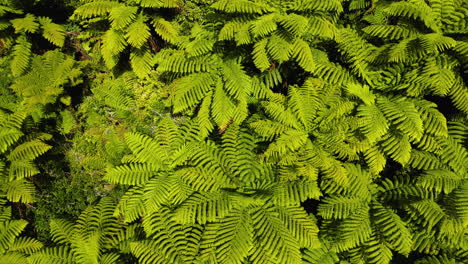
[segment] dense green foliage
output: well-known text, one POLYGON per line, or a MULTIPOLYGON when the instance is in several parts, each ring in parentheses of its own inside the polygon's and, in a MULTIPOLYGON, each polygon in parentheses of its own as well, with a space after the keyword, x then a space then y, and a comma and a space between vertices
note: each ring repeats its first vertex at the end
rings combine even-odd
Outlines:
POLYGON ((0 263, 43 264, 179 263, 378 264, 465 264, 468 258, 468 0, 49 0, 0 0, 0 263))

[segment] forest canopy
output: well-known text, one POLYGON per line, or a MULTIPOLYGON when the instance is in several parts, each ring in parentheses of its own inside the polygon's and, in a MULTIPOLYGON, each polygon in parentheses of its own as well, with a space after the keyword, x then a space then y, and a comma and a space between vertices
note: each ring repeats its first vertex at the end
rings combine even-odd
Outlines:
POLYGON ((468 260, 468 0, 0 0, 0 264, 191 264, 463 264, 468 260))

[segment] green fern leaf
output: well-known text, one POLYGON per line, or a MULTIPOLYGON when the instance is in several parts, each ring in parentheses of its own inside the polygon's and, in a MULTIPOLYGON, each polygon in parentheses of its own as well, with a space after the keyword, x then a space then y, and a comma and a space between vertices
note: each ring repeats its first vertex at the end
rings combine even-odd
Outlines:
POLYGON ((77 9, 76 8, 72 17, 77 16, 83 18, 91 18, 91 17, 107 15, 113 8, 118 7, 121 5, 116 1, 95 1, 87 3, 86 3, 80 6, 77 9))
POLYGON ((132 6, 120 5, 122 6, 115 7, 110 10, 109 15, 112 27, 116 29, 123 29, 129 25, 136 17, 137 7, 132 6))
POLYGON ((180 3, 176 0, 136 0, 136 1, 139 5, 143 7, 156 8, 175 8, 180 7, 179 4, 180 3))
POLYGON ((372 234, 372 230, 370 221, 369 216, 369 208, 365 206, 358 209, 351 215, 342 222, 340 226, 340 236, 341 240, 335 243, 334 247, 341 252, 352 248, 364 243, 370 238, 372 234))
POLYGON ((264 71, 269 68, 270 64, 271 64, 268 57, 267 53, 266 48, 268 42, 267 38, 262 40, 254 44, 254 47, 252 53, 254 61, 255 66, 261 71, 264 71))
POLYGON ((157 170, 154 165, 142 164, 129 164, 114 168, 109 170, 104 179, 110 182, 115 183, 130 185, 136 185, 145 183, 149 178, 156 174, 157 170))
POLYGON ((50 221, 50 226, 51 230, 52 238, 53 241, 59 244, 70 244, 73 233, 73 223, 70 222, 66 220, 60 219, 54 219, 50 221))
POLYGON ((321 245, 318 238, 318 227, 313 219, 309 217, 303 208, 293 207, 286 207, 278 209, 279 217, 286 225, 286 227, 289 231, 296 239, 301 248, 305 247, 310 248, 319 248, 321 245))
POLYGON ((303 254, 303 263, 310 264, 314 264, 318 263, 325 264, 333 264, 338 263, 339 259, 338 255, 334 252, 330 251, 329 249, 324 246, 321 248, 305 248, 303 254))
POLYGON ((142 78, 147 77, 155 63, 154 57, 150 50, 145 48, 141 48, 143 49, 137 49, 132 51, 130 55, 130 63, 134 72, 140 78, 142 78))
POLYGON ((9 248, 10 253, 11 252, 20 252, 28 254, 30 254, 41 249, 44 245, 39 241, 35 239, 27 237, 18 237, 14 242, 9 248))
POLYGON ((418 184, 424 188, 429 189, 433 189, 438 192, 443 192, 447 194, 450 193, 460 185, 463 181, 463 177, 452 172, 447 170, 428 170, 424 172, 418 180, 418 184))
POLYGON ((12 150, 8 156, 9 161, 22 160, 32 160, 43 154, 48 151, 51 147, 45 143, 39 140, 32 140, 34 141, 29 141, 16 146, 14 150, 12 150))
POLYGON ((11 70, 13 74, 13 76, 19 76, 24 73, 24 71, 28 68, 30 59, 31 57, 31 44, 27 39, 26 35, 22 35, 17 38, 15 46, 13 48, 13 58, 11 62, 11 70))
POLYGON ((178 31, 176 27, 173 24, 166 20, 162 18, 157 18, 159 19, 155 19, 151 22, 154 27, 156 33, 161 36, 161 38, 169 43, 176 44, 178 41, 178 31))
POLYGON ((24 33, 22 32, 29 33, 36 33, 37 29, 38 29, 39 25, 36 21, 36 17, 32 14, 25 14, 27 15, 23 18, 19 18, 10 20, 11 25, 12 25, 15 30, 16 33, 24 33))
POLYGON ((31 182, 27 181, 24 179, 19 179, 21 180, 16 180, 8 182, 6 185, 6 196, 9 201, 15 202, 30 203, 34 202, 34 196, 35 190, 34 186, 31 182))
POLYGON ((343 9, 341 1, 339 0, 322 1, 318 0, 297 0, 293 2, 293 4, 292 9, 298 11, 328 11, 340 13, 343 12, 343 9))
POLYGON ((364 202, 361 197, 349 197, 341 196, 333 195, 335 196, 326 197, 318 207, 318 214, 327 219, 344 219, 348 217, 355 211, 366 204, 364 202))
MULTIPOLYGON (((292 56, 296 59, 298 63, 305 71, 312 72, 315 68, 315 64, 313 56, 310 48, 308 44, 304 41, 300 39, 296 39, 293 45, 291 50, 292 56)), ((275 55, 273 55, 273 58, 275 58, 275 55)))
MULTIPOLYGON (((275 60, 282 62, 289 60, 291 54, 292 46, 286 39, 277 34, 273 34, 269 39, 267 46, 267 50, 270 56, 275 60)), ((310 47, 304 47, 305 42, 299 42, 296 45, 295 54, 296 56, 300 55, 300 51, 304 52, 304 49, 310 47)), ((310 62, 306 60, 310 58, 305 52, 305 55, 302 55, 299 61, 304 62, 310 62)), ((310 65, 305 65, 308 66, 310 65)))
POLYGON ((270 15, 266 15, 262 16, 252 23, 251 28, 250 27, 251 32, 255 38, 260 37, 264 37, 275 31, 277 29, 276 18, 276 14, 268 14, 270 15))
POLYGON ((404 255, 408 255, 411 251, 412 243, 413 245, 412 236, 410 230, 403 221, 396 213, 389 209, 385 208, 379 204, 372 207, 375 211, 373 215, 375 222, 384 238, 386 242, 388 242, 392 249, 404 255))
POLYGON ((307 31, 309 22, 307 18, 301 15, 300 15, 292 13, 285 16, 284 16, 279 19, 279 23, 287 30, 295 36, 297 37, 301 37, 307 31))
POLYGON ((15 240, 15 239, 24 229, 27 225, 28 223, 24 220, 12 220, 10 221, 0 222, 0 253, 3 254, 8 250, 10 246, 14 244, 15 240))
POLYGON ((111 69, 117 65, 118 59, 117 55, 125 49, 127 43, 122 33, 118 31, 113 29, 109 29, 102 37, 101 50, 104 61, 107 67, 111 69))
POLYGON ((55 45, 59 47, 63 47, 65 40, 65 29, 61 25, 53 23, 51 19, 47 17, 39 17, 38 20, 41 25, 41 27, 43 31, 43 36, 50 42, 55 45))
POLYGON ((370 142, 374 142, 379 139, 386 134, 389 128, 388 122, 384 115, 377 106, 372 104, 373 105, 360 105, 358 108, 358 116, 361 122, 361 128, 363 132, 366 136, 370 142))
POLYGON ((150 30, 148 26, 145 22, 145 17, 141 16, 131 24, 130 24, 126 30, 125 38, 126 38, 128 43, 134 47, 137 48, 141 48, 142 46, 147 40, 151 34, 150 35, 150 30))
POLYGON ((61 246, 63 247, 47 247, 42 250, 31 255, 28 259, 31 264, 68 264, 73 263, 73 255, 70 249, 67 247, 61 246))
POLYGON ((23 136, 23 133, 19 130, 15 128, 5 128, 3 126, 0 132, 0 153, 3 153, 22 136, 23 136))
POLYGON ((389 100, 388 98, 380 97, 377 100, 378 106, 384 114, 387 119, 408 135, 411 140, 418 141, 422 136, 424 131, 423 124, 421 117, 414 104, 410 102, 403 98, 397 98, 389 100))
POLYGON ((209 91, 213 89, 212 87, 215 83, 212 74, 208 73, 196 73, 182 78, 173 83, 175 87, 174 110, 176 112, 180 112, 185 110, 190 109, 196 105, 207 95, 209 91))
POLYGON ((211 7, 218 10, 229 13, 239 13, 258 14, 262 14, 267 12, 271 10, 269 6, 261 2, 252 2, 248 0, 236 0, 232 1, 228 0, 219 0, 214 3, 211 7))

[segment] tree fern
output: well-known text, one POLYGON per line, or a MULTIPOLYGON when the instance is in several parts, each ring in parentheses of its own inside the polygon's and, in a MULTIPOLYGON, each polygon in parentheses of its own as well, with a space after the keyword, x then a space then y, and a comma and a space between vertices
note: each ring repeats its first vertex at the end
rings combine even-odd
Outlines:
POLYGON ((0 208, 0 256, 0 260, 5 263, 27 263, 27 255, 39 250, 43 247, 42 243, 32 238, 26 237, 19 237, 20 233, 24 230, 28 223, 24 220, 15 220, 11 218, 11 208, 3 205, 0 208))
MULTIPOLYGON (((73 15, 73 19, 80 19, 91 20, 95 17, 108 21, 107 30, 101 37, 101 45, 100 50, 106 66, 110 69, 114 68, 118 64, 120 56, 128 47, 133 48, 130 57, 133 70, 141 78, 146 77, 154 65, 153 56, 148 41, 155 33, 160 36, 166 41, 170 43, 177 43, 178 35, 176 27, 163 18, 154 15, 153 10, 157 8, 174 8, 178 6, 176 1, 172 0, 165 1, 125 1, 122 3, 115 1, 93 1, 85 3, 76 9, 73 15), (151 23, 154 27, 154 32, 149 28, 151 23)), ((92 25, 88 25, 87 29, 92 30, 92 25)))
POLYGON ((119 255, 111 252, 109 246, 111 245, 115 246, 129 238, 125 236, 119 236, 119 233, 127 227, 121 224, 112 216, 115 204, 108 198, 104 198, 98 205, 89 207, 81 214, 76 223, 72 223, 62 220, 52 220, 50 224, 54 242, 59 246, 46 248, 35 253, 29 257, 29 261, 33 263, 45 263, 49 261, 53 261, 53 263, 111 263, 118 260, 119 255))

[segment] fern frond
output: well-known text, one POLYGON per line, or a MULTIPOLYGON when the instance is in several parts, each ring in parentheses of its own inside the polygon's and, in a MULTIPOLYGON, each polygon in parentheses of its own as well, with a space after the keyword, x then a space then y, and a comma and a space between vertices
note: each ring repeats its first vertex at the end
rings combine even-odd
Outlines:
POLYGON ((118 59, 117 55, 125 49, 127 43, 122 32, 118 31, 114 29, 109 29, 102 37, 101 52, 105 63, 107 67, 111 69, 117 65, 118 59))
POLYGON ((236 99, 240 101, 245 99, 248 93, 250 95, 251 79, 246 73, 241 64, 233 60, 229 60, 231 61, 224 61, 222 70, 224 82, 224 88, 229 95, 236 99))
POLYGON ((211 73, 196 73, 176 80, 173 84, 175 87, 174 110, 176 112, 180 112, 185 110, 190 109, 196 105, 206 96, 210 96, 209 91, 213 89, 212 85, 215 85, 215 81, 211 73))
POLYGON ((387 160, 385 156, 380 149, 376 147, 372 147, 364 151, 364 156, 369 167, 370 172, 374 174, 375 175, 379 174, 385 167, 387 160))
POLYGON ((63 247, 47 247, 42 250, 31 255, 28 259, 31 264, 68 264, 73 263, 73 255, 70 249, 67 247, 61 246, 63 247))
POLYGON ((125 38, 126 38, 128 43, 134 47, 137 48, 141 48, 142 46, 147 40, 151 34, 150 32, 150 28, 148 26, 145 22, 145 18, 144 16, 140 16, 140 17, 131 24, 130 24, 126 30, 125 38))
POLYGON ((384 114, 386 118, 392 122, 395 125, 402 131, 406 133, 412 140, 418 141, 422 137, 424 130, 423 126, 423 122, 419 113, 413 103, 403 98, 398 98, 390 99, 383 97, 378 97, 377 102, 378 106, 384 114))
POLYGON ((157 18, 159 19, 153 19, 152 24, 156 33, 161 36, 161 38, 169 43, 176 44, 178 41, 178 31, 176 27, 173 24, 166 20, 162 18, 157 18))
POLYGON ((254 2, 247 0, 219 0, 214 3, 211 7, 218 10, 228 13, 236 13, 259 14, 263 14, 273 9, 269 6, 261 2, 254 2))
POLYGON ((385 10, 388 15, 398 17, 404 17, 412 19, 422 21, 429 28, 435 31, 440 31, 436 24, 433 17, 433 13, 431 9, 427 4, 422 1, 418 1, 410 2, 403 1, 401 2, 394 2, 389 5, 385 10))
MULTIPOLYGON (((24 255, 24 254, 13 252, 9 253, 7 253, 3 255, 0 255, 0 262, 3 263, 14 264, 18 264, 29 263, 27 258, 24 255)), ((1 5, 0 7, 1 8, 1 5)), ((0 10, 1 12, 1 9, 0 10)))
POLYGON ((114 168, 110 169, 104 178, 106 180, 110 182, 115 183, 130 185, 137 185, 145 183, 148 179, 156 174, 158 170, 153 164, 148 164, 144 163, 142 164, 132 164, 124 165, 114 168))
POLYGON ((21 160, 33 160, 48 151, 52 147, 39 140, 33 140, 21 144, 17 146, 12 150, 8 156, 7 156, 10 161, 21 160))
POLYGON ((134 221, 140 217, 140 216, 144 215, 145 211, 144 203, 142 197, 145 191, 140 187, 132 187, 121 197, 119 203, 116 208, 114 214, 115 217, 123 216, 123 221, 126 223, 130 223, 134 221))
POLYGON ((442 220, 445 215, 444 211, 442 209, 439 204, 432 200, 428 199, 425 199, 420 201, 414 202, 409 205, 407 209, 412 215, 413 218, 420 219, 424 226, 429 230, 430 230, 437 224, 442 220))
POLYGON ((369 240, 364 243, 361 247, 356 248, 349 251, 350 259, 352 262, 357 263, 364 262, 362 263, 383 264, 389 264, 392 259, 393 255, 389 245, 376 236, 372 236, 369 240))
POLYGON ((163 72, 186 73, 203 72, 208 71, 216 62, 210 56, 206 56, 192 57, 188 58, 185 53, 186 52, 166 49, 156 54, 156 62, 158 65, 158 69, 163 72))
POLYGON ((11 62, 11 70, 13 74, 13 76, 19 76, 24 73, 24 71, 28 68, 30 59, 31 57, 31 44, 27 39, 26 35, 21 35, 16 39, 16 43, 14 47, 13 48, 13 58, 11 62))
POLYGON ((140 78, 142 78, 147 77, 155 63, 154 57, 150 50, 146 48, 142 48, 140 49, 135 49, 131 52, 130 57, 130 63, 134 72, 140 78))
POLYGON ((275 31, 277 29, 277 25, 276 21, 277 19, 277 15, 275 14, 269 14, 260 17, 251 24, 250 29, 251 32, 255 38, 260 37, 264 37, 275 31))
POLYGON ((333 247, 334 247, 341 252, 352 248, 364 243, 370 238, 372 234, 372 230, 370 221, 369 216, 369 208, 366 206, 358 208, 354 213, 344 220, 342 222, 340 225, 340 236, 341 240, 336 242, 333 247))
POLYGON ((407 135, 401 133, 395 132, 391 132, 386 135, 381 143, 383 148, 384 152, 388 155, 393 159, 403 165, 406 165, 409 161, 411 157, 411 152, 412 148, 409 140, 407 135))
POLYGON ((24 253, 29 254, 30 254, 39 250, 43 247, 43 244, 39 241, 35 239, 27 237, 18 237, 14 242, 9 248, 10 253, 11 252, 15 252, 15 251, 24 253))
POLYGON ((335 12, 339 13, 343 12, 343 8, 340 0, 321 1, 319 0, 297 0, 293 1, 292 9, 298 11, 324 11, 335 12))
POLYGON ((39 28, 39 24, 37 22, 36 17, 32 14, 27 13, 24 18, 19 18, 10 20, 11 25, 12 25, 15 30, 16 33, 24 33, 22 32, 29 33, 36 33, 37 29, 39 28))
POLYGON ((136 0, 136 1, 139 5, 143 7, 156 8, 175 8, 179 7, 179 2, 176 0, 136 0))
POLYGON ((0 253, 5 253, 14 242, 16 237, 22 232, 27 225, 27 221, 23 220, 11 220, 9 221, 1 222, 0 225, 0 253))
POLYGON ((35 189, 34 185, 30 182, 25 180, 26 179, 21 179, 17 180, 11 181, 6 184, 6 196, 9 201, 15 202, 30 203, 34 202, 34 197, 35 189))
POLYGON ((294 236, 301 248, 305 247, 310 248, 318 248, 321 246, 320 242, 318 238, 318 233, 319 229, 316 223, 305 211, 302 207, 283 207, 278 210, 281 221, 285 223, 286 227, 293 236, 294 236))
POLYGON ((266 48, 268 41, 267 39, 262 39, 264 40, 259 41, 254 44, 254 47, 252 53, 255 66, 261 71, 266 71, 264 70, 268 69, 271 64, 267 54, 266 48))
POLYGON ((318 208, 318 214, 322 216, 323 218, 328 219, 344 219, 348 217, 355 211, 366 204, 364 202, 361 197, 350 197, 335 195, 328 197, 324 198, 318 208))
POLYGON ((59 47, 63 47, 65 40, 65 31, 64 27, 58 24, 54 23, 53 23, 51 19, 47 17, 39 17, 38 20, 41 25, 41 27, 43 31, 43 36, 50 42, 55 45, 59 47))
POLYGON ((322 248, 306 248, 304 249, 302 259, 303 263, 310 264, 314 264, 318 263, 325 264, 333 264, 338 263, 339 259, 338 255, 334 252, 329 250, 330 249, 325 246, 320 247, 322 248))
POLYGON ((116 1, 94 1, 92 2, 86 3, 78 7, 74 12, 73 17, 76 16, 83 18, 91 18, 96 16, 100 16, 107 15, 112 9, 120 6, 121 4, 116 1))
POLYGON ((364 32, 374 37, 377 37, 385 39, 393 40, 397 40, 409 38, 412 38, 418 35, 418 32, 411 28, 409 28, 404 26, 396 25, 371 25, 364 28, 363 29, 364 32))
POLYGON ((0 153, 3 153, 22 136, 24 135, 21 131, 15 128, 3 128, 3 126, 0 132, 0 153))
POLYGON ((360 105, 358 108, 358 116, 361 122, 361 128, 363 132, 366 136, 370 142, 374 142, 379 139, 387 133, 389 126, 387 119, 381 111, 377 106, 372 104, 373 105, 360 105))
POLYGON ((214 222, 219 219, 225 217, 235 205, 233 203, 226 192, 216 192, 204 193, 200 192, 192 195, 176 210, 175 217, 181 224, 193 224, 197 223, 201 224, 205 224, 208 222, 214 222))
MULTIPOLYGON (((273 34, 269 39, 267 46, 267 50, 270 56, 275 60, 279 62, 283 62, 289 60, 291 53, 292 47, 291 43, 281 36, 277 34, 273 34)), ((299 51, 304 52, 304 48, 309 48, 308 46, 304 47, 305 42, 300 42, 296 46, 295 52, 296 50, 296 56, 298 56, 297 52, 299 51)), ((300 61, 303 62, 311 62, 306 59, 310 59, 310 56, 304 55, 300 61)))
POLYGON ((314 16, 309 19, 309 23, 310 25, 307 32, 320 38, 327 39, 335 39, 339 33, 338 28, 329 20, 319 16, 314 16))
POLYGON ((400 254, 407 255, 411 252, 411 248, 413 243, 412 239, 412 235, 409 228, 407 227, 405 222, 400 218, 400 216, 391 210, 383 207, 383 206, 379 204, 373 206, 373 210, 375 210, 373 214, 373 218, 375 219, 375 224, 379 227, 379 231, 383 236, 386 242, 390 245, 392 249, 400 253, 400 254))
POLYGON ((115 7, 110 10, 109 15, 112 27, 116 29, 122 29, 128 26, 136 17, 137 7, 132 6, 120 5, 122 6, 115 7))
POLYGON ((216 42, 212 39, 206 39, 202 37, 194 40, 188 43, 185 47, 185 51, 189 53, 190 56, 198 56, 202 55, 207 54, 213 50, 215 43, 216 42))
POLYGON ((450 137, 446 139, 440 139, 442 148, 439 153, 441 160, 446 164, 447 164, 457 173, 463 174, 467 172, 467 168, 468 152, 466 148, 461 144, 460 144, 454 139, 450 137))
POLYGON ((443 163, 439 158, 439 157, 434 154, 430 152, 424 151, 420 151, 413 149, 411 153, 411 160, 410 158, 409 164, 412 168, 428 170, 436 169, 444 167, 443 163))
POLYGON ((280 205, 286 205, 291 206, 299 204, 309 199, 319 199, 322 195, 320 189, 315 181, 309 181, 304 180, 300 181, 294 181, 285 183, 278 186, 275 192, 275 198, 280 205))
POLYGON ((256 208, 252 213, 253 225, 256 231, 256 237, 260 246, 270 255, 282 263, 299 263, 301 259, 301 255, 299 249, 300 245, 286 227, 289 225, 276 216, 277 213, 270 208, 266 208, 256 208))
POLYGON ((217 83, 215 85, 215 90, 214 90, 212 106, 211 113, 213 120, 220 128, 231 122, 231 119, 233 119, 236 107, 235 103, 224 90, 222 85, 221 80, 218 79, 217 83))
POLYGON ((305 71, 312 72, 315 68, 315 64, 313 56, 310 48, 308 44, 304 41, 300 39, 296 39, 292 47, 291 51, 291 55, 296 59, 298 63, 305 71))
POLYGON ((40 172, 38 169, 32 161, 33 160, 15 160, 10 163, 9 169, 8 167, 9 180, 17 180, 33 176, 39 173, 40 172))
POLYGON ((452 172, 448 170, 444 170, 438 169, 440 170, 428 170, 423 173, 418 179, 418 184, 424 188, 429 189, 433 189, 438 192, 442 192, 447 194, 450 193, 459 186, 463 181, 463 177, 452 172))
POLYGON ((71 243, 71 239, 73 235, 73 227, 74 229, 73 223, 63 219, 54 219, 50 221, 50 227, 53 241, 59 244, 69 244, 71 243))
POLYGON ((455 107, 463 112, 463 113, 468 114, 468 89, 463 85, 461 81, 457 80, 449 93, 449 95, 452 100, 455 107))

